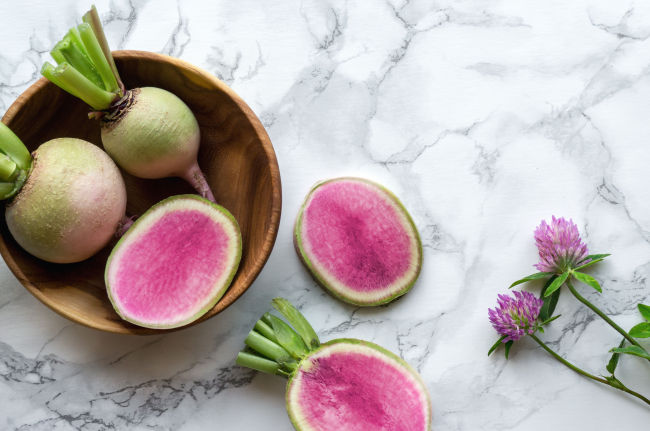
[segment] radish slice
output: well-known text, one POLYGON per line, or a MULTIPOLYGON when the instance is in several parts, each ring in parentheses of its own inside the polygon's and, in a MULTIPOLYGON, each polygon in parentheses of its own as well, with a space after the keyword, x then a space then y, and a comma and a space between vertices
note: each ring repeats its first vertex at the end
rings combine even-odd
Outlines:
POLYGON ((377 305, 387 303, 409 291, 418 277, 422 261, 422 248, 420 238, 412 219, 399 200, 390 191, 375 183, 361 178, 337 178, 317 184, 309 193, 299 213, 294 232, 294 243, 299 256, 314 278, 333 295, 344 301, 361 306, 377 305))
POLYGON ((117 243, 108 260, 105 273, 105 279, 109 297, 117 313, 124 319, 137 325, 152 328, 174 328, 193 322, 211 309, 222 296, 233 279, 241 258, 242 240, 237 222, 225 208, 195 195, 181 195, 168 198, 155 205, 139 218, 117 243))
POLYGON ((303 361, 289 382, 287 392, 287 409, 294 426, 300 431, 326 431, 335 430, 358 431, 423 431, 428 429, 430 420, 430 405, 425 386, 417 374, 408 365, 395 355, 373 343, 351 339, 338 339, 325 344, 303 361))

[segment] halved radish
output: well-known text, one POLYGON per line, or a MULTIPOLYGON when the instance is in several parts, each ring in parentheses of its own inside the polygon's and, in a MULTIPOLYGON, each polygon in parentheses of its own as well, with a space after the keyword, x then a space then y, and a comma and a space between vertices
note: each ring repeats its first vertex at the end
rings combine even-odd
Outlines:
POLYGON ((416 371, 394 354, 373 343, 354 339, 336 339, 320 345, 318 338, 309 324, 299 312, 284 299, 277 298, 272 302, 291 324, 294 330, 282 320, 268 313, 258 322, 245 341, 251 351, 239 352, 237 364, 265 372, 288 377, 286 405, 289 416, 295 428, 300 431, 425 431, 430 429, 431 415, 430 403, 427 389, 416 371))
POLYGON ((294 231, 294 243, 299 256, 314 278, 333 295, 354 305, 367 306, 387 303, 409 291, 418 277, 422 261, 422 247, 418 232, 410 216, 399 200, 389 191, 376 183, 360 178, 338 178, 319 183, 309 193, 298 215, 294 231))
POLYGON ((225 208, 195 195, 181 195, 168 198, 155 205, 139 218, 124 235, 117 244, 109 257, 105 272, 105 280, 109 297, 117 313, 124 319, 137 325, 152 328, 174 328, 193 322, 213 307, 225 292, 233 278, 240 262, 242 243, 239 227, 235 219, 225 208))

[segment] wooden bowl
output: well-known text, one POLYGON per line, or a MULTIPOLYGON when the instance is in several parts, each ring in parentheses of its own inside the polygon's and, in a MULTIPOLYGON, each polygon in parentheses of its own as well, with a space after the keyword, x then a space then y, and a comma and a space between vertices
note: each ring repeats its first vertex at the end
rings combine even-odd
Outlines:
MULTIPOLYGON (((213 308, 195 323, 208 319, 232 304, 252 283, 268 259, 277 234, 281 210, 281 185, 278 165, 270 139, 256 116, 237 94, 214 76, 188 63, 165 55, 136 51, 116 51, 114 55, 119 72, 127 88, 154 86, 168 90, 180 97, 194 112, 201 129, 201 143, 199 162, 218 202, 232 212, 242 229, 243 253, 239 269, 228 291, 213 308)), ((45 262, 28 254, 13 240, 4 220, 4 211, 0 211, 0 251, 8 266, 23 286, 46 305, 61 315, 81 324, 105 331, 128 334, 151 334, 163 331, 138 327, 120 319, 113 309, 106 293, 104 281, 105 264, 113 243, 92 258, 76 264, 54 264, 45 262)), ((79 100, 67 94, 42 77, 21 95, 8 110, 2 120, 17 134, 31 151, 48 140, 59 137, 81 138, 101 146, 99 123, 86 117, 90 108, 79 100)), ((179 179, 143 180, 122 172, 126 183, 128 197, 127 214, 141 214, 155 203, 168 196, 194 192, 185 182, 179 179)))

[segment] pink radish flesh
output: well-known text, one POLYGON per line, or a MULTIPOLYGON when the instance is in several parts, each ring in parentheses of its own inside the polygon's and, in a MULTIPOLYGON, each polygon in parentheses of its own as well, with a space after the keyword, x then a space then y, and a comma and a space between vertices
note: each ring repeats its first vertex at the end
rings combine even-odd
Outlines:
POLYGON ((324 183, 316 188, 306 202, 302 215, 301 226, 297 233, 307 260, 312 264, 312 268, 328 288, 345 297, 351 297, 352 301, 363 305, 366 295, 369 302, 381 301, 403 291, 417 276, 421 256, 417 232, 402 207, 384 190, 370 183, 353 179, 343 179, 324 183))
POLYGON ((380 354, 370 347, 343 343, 336 343, 326 347, 323 352, 315 352, 308 365, 302 366, 291 382, 288 394, 288 406, 291 418, 301 431, 326 431, 335 430, 358 431, 422 431, 428 429, 429 415, 427 394, 419 378, 414 377, 411 370, 398 361, 380 354))
POLYGON ((238 264, 241 247, 239 232, 231 220, 202 199, 196 197, 188 199, 193 203, 201 200, 199 208, 191 205, 187 209, 172 200, 172 208, 145 213, 123 237, 124 244, 118 244, 107 266, 107 283, 111 297, 117 310, 125 319, 144 326, 157 327, 176 327, 196 319, 215 304, 225 290, 238 264), (149 223, 148 217, 156 219, 149 223))

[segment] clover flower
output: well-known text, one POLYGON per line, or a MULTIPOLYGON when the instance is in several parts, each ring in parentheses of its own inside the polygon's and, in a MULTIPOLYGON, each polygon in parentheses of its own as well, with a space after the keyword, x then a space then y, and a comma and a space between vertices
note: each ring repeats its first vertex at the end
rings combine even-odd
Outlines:
POLYGON ((539 271, 560 274, 565 272, 582 264, 588 263, 588 250, 586 245, 581 238, 577 226, 573 221, 553 216, 550 226, 544 219, 535 231, 535 240, 538 248, 540 260, 535 266, 539 271))
POLYGON ((496 331, 501 335, 507 337, 502 340, 504 343, 510 341, 516 341, 526 335, 535 333, 538 328, 538 318, 544 301, 529 292, 514 291, 514 297, 502 294, 498 295, 497 308, 488 310, 489 320, 496 331))

